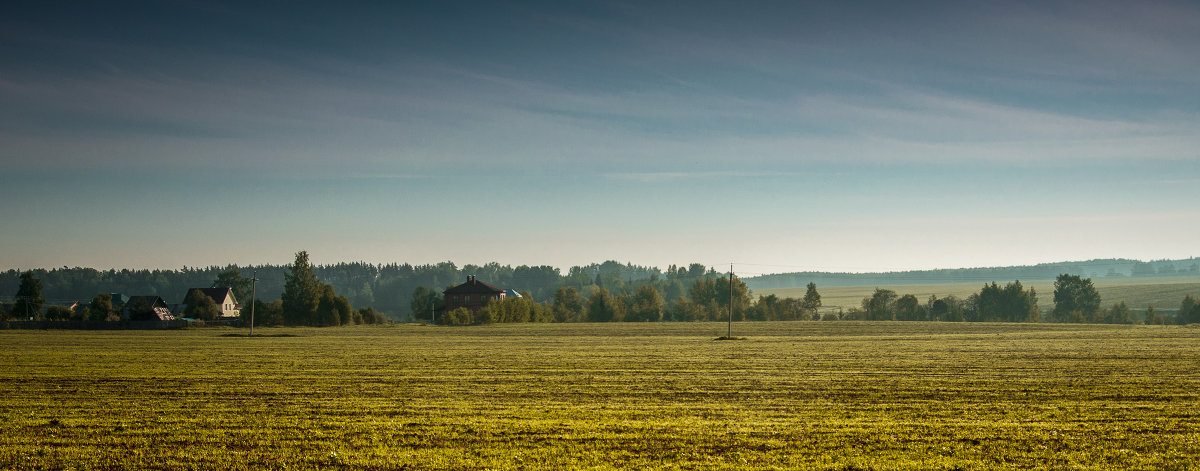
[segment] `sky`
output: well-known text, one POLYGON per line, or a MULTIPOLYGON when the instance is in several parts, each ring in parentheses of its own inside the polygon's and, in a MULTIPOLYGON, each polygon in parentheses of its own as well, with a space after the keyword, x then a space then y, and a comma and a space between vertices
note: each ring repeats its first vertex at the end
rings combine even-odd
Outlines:
POLYGON ((1179 1, 713 2, 201 2, 171 0, 150 2, 3 2, 0 13, 0 270, 43 267, 158 268, 289 263, 303 249, 313 262, 434 263, 574 266, 609 260, 659 267, 696 262, 745 275, 812 270, 853 272, 1014 265, 1100 258, 1166 259, 1196 256, 1200 221, 1200 3, 1179 1))

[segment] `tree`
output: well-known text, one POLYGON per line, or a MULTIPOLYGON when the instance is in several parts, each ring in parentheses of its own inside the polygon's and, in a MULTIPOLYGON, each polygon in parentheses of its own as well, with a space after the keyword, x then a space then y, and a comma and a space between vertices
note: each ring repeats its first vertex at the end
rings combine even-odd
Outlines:
POLYGON ((220 309, 214 300, 199 289, 192 289, 186 296, 185 301, 186 307, 183 312, 183 317, 208 321, 215 320, 220 314, 220 309))
POLYGON ((337 326, 353 322, 353 315, 354 311, 348 299, 335 293, 332 286, 327 284, 320 284, 320 296, 313 320, 313 325, 322 326, 337 326))
POLYGON ((20 283, 10 315, 15 318, 23 320, 28 319, 40 319, 42 316, 42 309, 45 304, 45 299, 42 295, 42 281, 36 278, 35 279, 32 271, 27 271, 20 276, 20 283))
POLYGON ((1131 313, 1124 300, 1111 306, 1104 315, 1104 322, 1112 324, 1132 324, 1133 322, 1131 313))
POLYGON ((625 320, 628 321, 661 321, 664 301, 656 288, 650 284, 643 284, 637 288, 629 314, 625 320))
POLYGON ((558 287, 555 293, 553 303, 551 308, 554 320, 557 322, 571 322, 578 321, 581 317, 583 311, 584 301, 579 292, 573 285, 568 287, 558 287))
POLYGON ((876 288, 872 296, 862 299, 862 309, 865 313, 866 320, 893 320, 893 303, 897 298, 897 294, 892 290, 876 288))
POLYGON ((235 299, 241 302, 245 302, 249 301, 252 284, 252 280, 242 276, 240 271, 236 268, 228 268, 230 269, 218 273, 210 287, 213 288, 230 288, 235 299))
POLYGON ((811 282, 807 284, 807 289, 801 305, 804 311, 816 320, 815 316, 818 310, 822 305, 821 297, 817 290, 815 283, 811 282))
POLYGON ((319 303, 322 290, 311 265, 306 251, 301 251, 295 254, 295 260, 289 273, 285 274, 285 284, 281 299, 283 307, 283 315, 285 324, 292 325, 310 325, 313 321, 319 303))
POLYGON ((1144 324, 1149 325, 1161 325, 1165 323, 1163 316, 1159 315, 1153 305, 1149 305, 1145 311, 1144 324))
POLYGON ((929 319, 935 321, 958 322, 964 321, 964 316, 963 301, 952 295, 940 299, 935 296, 931 296, 928 305, 929 319))
POLYGON ((1054 301, 1055 305, 1052 315, 1054 322, 1094 322, 1098 320, 1101 307, 1101 299, 1090 278, 1082 279, 1077 275, 1060 274, 1055 281, 1054 301))
MULTIPOLYGON (((254 312, 254 326, 277 326, 283 324, 283 313, 281 300, 275 300, 269 303, 264 302, 261 298, 253 300, 254 312)), ((244 325, 250 325, 251 309, 241 309, 240 316, 244 325)))
POLYGON ((387 317, 383 314, 377 311, 372 307, 368 306, 359 310, 359 315, 364 324, 382 324, 387 322, 387 317))
POLYGON ((47 320, 58 321, 63 321, 67 320, 72 316, 73 312, 70 308, 63 306, 55 305, 47 306, 45 317, 47 320))
POLYGON ((1187 324, 1200 322, 1200 303, 1191 295, 1187 295, 1183 300, 1176 315, 1178 325, 1179 324, 1187 324))
POLYGON ((993 322, 1036 322, 1040 320, 1040 310, 1037 306, 1036 291, 1032 289, 1025 290, 1019 281, 1015 281, 1006 285, 1002 288, 996 283, 985 284, 978 296, 974 298, 975 302, 976 321, 993 322))
POLYGON ((417 286, 413 291, 410 303, 410 308, 413 319, 426 319, 434 316, 433 312, 443 310, 446 306, 442 295, 433 289, 429 289, 423 286, 417 286))
POLYGON ((474 323, 472 312, 464 307, 459 307, 455 309, 445 312, 442 316, 437 319, 438 323, 444 325, 468 325, 474 323))
POLYGON ((896 320, 907 321, 921 320, 918 318, 920 302, 914 295, 906 294, 897 299, 893 304, 893 310, 896 320))
POLYGON ((95 321, 114 321, 119 320, 119 316, 116 312, 112 304, 112 298, 110 294, 102 293, 97 295, 92 299, 87 308, 88 314, 88 320, 95 321))
POLYGON ((614 297, 604 288, 597 288, 592 293, 587 302, 587 322, 604 322, 619 321, 623 319, 624 315, 623 308, 618 301, 618 299, 614 297))

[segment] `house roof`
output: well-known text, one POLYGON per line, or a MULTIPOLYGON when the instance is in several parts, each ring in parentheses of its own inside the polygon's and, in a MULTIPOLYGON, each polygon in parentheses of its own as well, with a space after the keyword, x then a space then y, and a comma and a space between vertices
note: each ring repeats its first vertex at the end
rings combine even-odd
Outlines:
POLYGON ((486 282, 480 281, 473 276, 469 276, 467 282, 448 289, 443 292, 445 294, 470 294, 479 293, 498 294, 504 292, 504 290, 486 282))
MULTIPOLYGON (((222 304, 225 299, 227 294, 232 298, 231 288, 226 287, 224 288, 192 288, 188 290, 187 294, 190 294, 194 291, 200 291, 204 294, 213 299, 216 304, 222 304)), ((236 299, 234 299, 234 303, 237 303, 236 299)), ((185 301, 187 297, 185 294, 185 301)))
POLYGON ((165 302, 160 296, 130 296, 125 305, 130 308, 139 306, 143 301, 147 307, 167 307, 165 302))

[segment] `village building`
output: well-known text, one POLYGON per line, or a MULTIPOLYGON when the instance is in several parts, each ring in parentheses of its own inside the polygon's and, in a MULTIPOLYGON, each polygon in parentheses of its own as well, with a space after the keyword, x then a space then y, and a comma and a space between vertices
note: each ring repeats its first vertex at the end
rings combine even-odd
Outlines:
POLYGON ((170 308, 160 296, 131 296, 122 308, 121 315, 122 319, 134 321, 160 321, 173 320, 175 317, 170 308))
POLYGON ((468 309, 473 313, 477 313, 482 308, 491 300, 497 300, 506 298, 506 290, 479 280, 474 275, 470 275, 465 283, 447 289, 443 293, 447 311, 452 311, 460 307, 468 309))
POLYGON ((184 298, 185 300, 195 291, 199 291, 214 300, 220 311, 220 317, 227 318, 235 318, 240 316, 240 306, 234 296, 231 288, 226 287, 224 288, 190 288, 184 298))

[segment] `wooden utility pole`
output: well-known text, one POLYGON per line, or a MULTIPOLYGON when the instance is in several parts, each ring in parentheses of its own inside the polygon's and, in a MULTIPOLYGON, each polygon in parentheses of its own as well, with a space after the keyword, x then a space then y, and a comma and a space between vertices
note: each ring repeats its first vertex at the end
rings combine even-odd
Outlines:
POLYGON ((258 280, 256 276, 256 269, 252 275, 252 292, 251 309, 250 332, 249 336, 252 337, 254 332, 255 312, 255 285, 258 280))
POLYGON ((731 330, 732 326, 733 308, 733 265, 732 262, 730 266, 729 279, 730 294, 729 299, 729 314, 728 321, 727 338, 732 339, 731 330))

